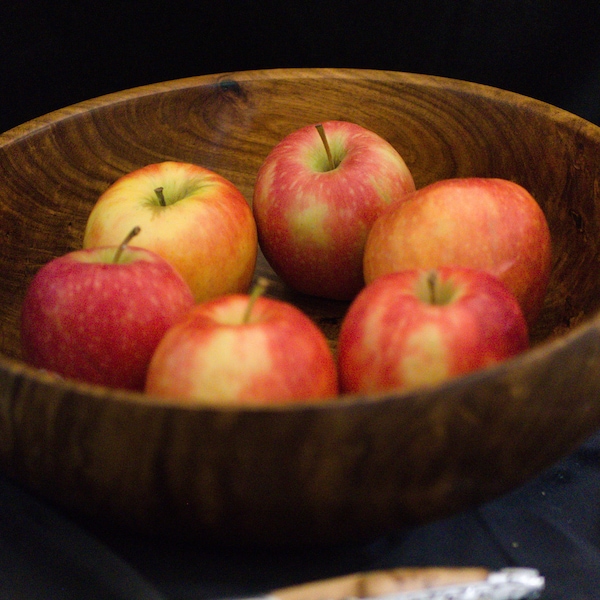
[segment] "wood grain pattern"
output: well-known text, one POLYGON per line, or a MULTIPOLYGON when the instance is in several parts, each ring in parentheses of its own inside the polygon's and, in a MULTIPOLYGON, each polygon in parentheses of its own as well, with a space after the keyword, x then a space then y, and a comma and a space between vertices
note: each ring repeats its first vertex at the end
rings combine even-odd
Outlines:
MULTIPOLYGON (((130 90, 85 102, 27 123, 0 136, 0 467, 10 476, 49 499, 85 515, 127 525, 144 532, 195 538, 222 544, 295 545, 362 539, 451 514, 509 491, 567 453, 600 426, 600 279, 598 272, 600 189, 600 129, 576 117, 531 99, 469 83, 410 74, 353 70, 297 69, 203 76, 130 90), (61 380, 26 367, 19 359, 19 311, 24 291, 35 271, 51 258, 80 246, 87 216, 98 195, 120 175, 151 162, 170 159, 197 162, 233 180, 250 202, 256 171, 273 145, 299 126, 329 119, 346 119, 372 129, 390 141, 404 157, 419 186, 451 176, 496 176, 516 180, 533 194, 546 213, 554 240, 554 269, 549 292, 531 351, 506 363, 423 392, 399 396, 341 398, 323 405, 266 409, 196 409, 162 406, 155 399, 61 380)), ((347 304, 298 297, 277 280, 262 256, 256 272, 276 280, 270 293, 298 304, 324 329, 333 347, 347 304)))

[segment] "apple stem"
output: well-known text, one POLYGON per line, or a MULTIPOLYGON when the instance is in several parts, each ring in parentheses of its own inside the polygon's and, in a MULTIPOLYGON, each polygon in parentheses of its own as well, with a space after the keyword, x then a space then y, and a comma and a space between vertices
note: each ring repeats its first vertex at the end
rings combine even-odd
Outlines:
POLYGON ((242 324, 248 324, 250 320, 252 310, 258 298, 262 296, 269 285, 269 280, 264 277, 259 277, 256 283, 251 292, 249 300, 243 317, 242 324))
POLYGON ((139 234, 141 230, 139 226, 135 226, 129 233, 123 241, 119 246, 116 251, 113 259, 113 263, 116 264, 118 263, 121 257, 123 252, 128 244, 135 236, 139 234))
POLYGON ((327 156, 330 170, 334 170, 336 167, 331 151, 330 147, 324 128, 322 124, 318 124, 315 126, 320 136, 324 146, 327 156))
POLYGON ((430 299, 430 303, 434 305, 437 304, 437 292, 436 294, 437 272, 434 270, 430 270, 427 275, 427 282, 429 291, 430 299))
POLYGON ((162 187, 158 187, 154 190, 158 198, 160 206, 166 206, 166 202, 164 194, 164 188, 162 187))

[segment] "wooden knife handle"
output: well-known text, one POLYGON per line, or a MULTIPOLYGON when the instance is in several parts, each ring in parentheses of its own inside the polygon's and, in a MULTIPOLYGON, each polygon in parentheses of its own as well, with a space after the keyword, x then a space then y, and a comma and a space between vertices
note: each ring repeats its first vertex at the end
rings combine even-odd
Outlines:
POLYGON ((398 592, 419 590, 456 584, 466 584, 485 580, 490 572, 486 569, 479 567, 450 568, 446 567, 415 567, 413 568, 401 568, 358 573, 274 590, 269 595, 280 600, 342 600, 348 598, 370 598, 398 592))

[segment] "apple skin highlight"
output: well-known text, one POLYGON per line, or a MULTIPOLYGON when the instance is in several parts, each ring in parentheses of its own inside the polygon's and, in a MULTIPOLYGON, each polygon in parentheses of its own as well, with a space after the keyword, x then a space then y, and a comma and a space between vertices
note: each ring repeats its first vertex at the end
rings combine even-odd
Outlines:
POLYGON ((260 297, 254 302, 249 322, 242 321, 250 299, 248 295, 235 294, 221 297, 194 307, 187 317, 168 332, 158 346, 150 364, 145 390, 147 394, 160 397, 166 402, 194 405, 265 405, 324 400, 334 398, 338 393, 337 368, 326 338, 314 323, 301 311, 292 305, 276 299, 260 297))
POLYGON ((392 145, 378 135, 356 124, 340 121, 322 123, 336 168, 331 169, 323 142, 315 125, 306 126, 290 134, 272 149, 257 174, 253 199, 253 212, 256 220, 260 247, 273 269, 286 284, 300 293, 338 300, 351 300, 363 286, 362 258, 366 236, 376 218, 388 204, 414 190, 414 180, 405 162, 392 145))
POLYGON ((23 303, 21 319, 21 337, 23 358, 30 365, 53 372, 63 377, 111 387, 141 391, 144 385, 148 363, 158 343, 166 331, 194 305, 194 299, 189 287, 171 265, 157 255, 145 249, 126 247, 118 264, 108 262, 117 249, 110 247, 75 251, 50 261, 37 272, 29 286, 23 303))
POLYGON ((515 297, 499 279, 482 270, 448 266, 433 270, 407 270, 382 276, 364 288, 351 305, 342 323, 338 344, 338 363, 341 392, 366 394, 395 390, 406 391, 438 384, 450 378, 492 365, 524 351, 529 347, 528 328, 521 309, 515 297), (433 272, 437 280, 435 284, 442 296, 433 302, 427 290, 426 280, 433 272))
POLYGON ((471 177, 442 180, 421 188, 400 201, 392 203, 380 216, 371 228, 365 246, 363 265, 366 284, 385 274, 405 269, 430 269, 445 265, 458 265, 485 270, 500 278, 516 296, 520 303, 530 328, 536 321, 542 308, 552 268, 552 249, 550 231, 543 211, 528 191, 516 183, 504 179, 471 177))
POLYGON ((258 250, 256 227, 250 206, 234 184, 220 175, 199 165, 167 161, 146 166, 126 174, 110 185, 98 199, 88 218, 83 241, 84 248, 118 244, 134 224, 141 226, 141 233, 136 239, 136 245, 147 248, 165 258, 181 275, 190 287, 197 303, 228 293, 246 292, 250 286, 255 269, 258 250), (168 204, 161 207, 156 190, 161 187, 168 204))

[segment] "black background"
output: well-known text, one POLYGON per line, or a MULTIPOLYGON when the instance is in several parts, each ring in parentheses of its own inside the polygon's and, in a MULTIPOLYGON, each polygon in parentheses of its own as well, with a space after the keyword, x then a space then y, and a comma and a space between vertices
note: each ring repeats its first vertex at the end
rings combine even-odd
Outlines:
POLYGON ((267 0, 201 1, 192 2, 156 0, 150 3, 130 1, 94 2, 29 0, 0 2, 0 132, 45 113, 82 100, 144 84, 197 75, 229 71, 283 67, 348 67, 386 69, 448 76, 483 83, 529 95, 565 108, 597 123, 600 119, 600 3, 595 0, 522 0, 464 1, 422 0, 387 2, 360 0, 305 3, 267 0))

